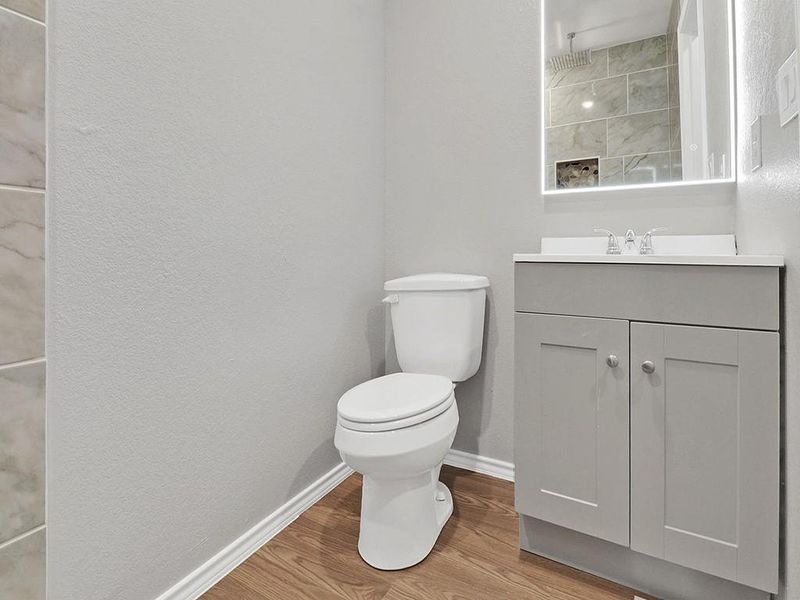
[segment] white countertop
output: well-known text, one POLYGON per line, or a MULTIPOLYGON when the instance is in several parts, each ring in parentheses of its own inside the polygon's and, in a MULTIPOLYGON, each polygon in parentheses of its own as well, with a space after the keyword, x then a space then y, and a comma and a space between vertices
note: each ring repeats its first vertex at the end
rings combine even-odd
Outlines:
MULTIPOLYGON (((641 236, 637 236, 634 246, 627 246, 627 252, 615 255, 606 254, 609 238, 605 235, 586 237, 544 237, 541 241, 542 253, 519 253, 514 255, 514 261, 518 263, 562 263, 639 264, 780 267, 784 266, 783 256, 763 255, 743 255, 737 253, 735 236, 731 234, 713 235, 654 235, 652 239, 653 255, 638 255, 638 249, 641 243, 641 236)), ((624 248, 624 238, 617 236, 619 245, 624 248)))
POLYGON ((514 255, 514 262, 519 263, 581 263, 604 264, 650 264, 673 265, 740 266, 752 266, 781 267, 785 265, 783 256, 761 255, 709 255, 705 256, 697 255, 605 255, 583 254, 554 254, 520 253, 514 255))

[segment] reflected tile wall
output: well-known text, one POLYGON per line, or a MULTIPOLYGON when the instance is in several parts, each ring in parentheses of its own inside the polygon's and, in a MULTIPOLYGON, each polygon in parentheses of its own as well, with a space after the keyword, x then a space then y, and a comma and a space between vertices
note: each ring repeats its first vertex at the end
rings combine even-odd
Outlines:
POLYGON ((564 160, 607 156, 607 120, 601 120, 549 128, 546 133, 546 141, 547 161, 548 165, 564 160))
POLYGON ((633 184, 639 184, 656 183, 670 180, 671 176, 671 157, 669 152, 656 153, 628 156, 624 158, 624 178, 626 183, 633 184))
POLYGON ((44 356, 44 196, 41 192, 0 189, 0 340, 0 365, 44 356))
POLYGON ((667 65, 666 39, 665 35, 611 47, 608 51, 609 75, 612 76, 646 70, 667 65))
POLYGON ((668 152, 681 150, 678 73, 676 63, 675 36, 668 34, 594 51, 592 64, 555 73, 547 68, 546 77, 547 82, 545 115, 547 180, 546 190, 555 187, 555 173, 553 168, 556 162, 590 158, 599 158, 599 185, 604 186, 638 183, 655 178, 656 182, 680 180, 681 170, 668 152), (666 153, 654 159, 653 153, 666 153))
POLYGON ((0 549, 0 597, 4 600, 45 600, 45 530, 41 529, 23 537, 11 544, 0 549))
POLYGON ((627 114, 628 110, 628 84, 626 76, 622 76, 588 83, 556 88, 551 91, 551 125, 554 126, 627 114))
POLYGON ((600 186, 606 186, 620 185, 624 184, 624 175, 623 171, 624 161, 623 157, 614 157, 616 158, 605 159, 601 159, 599 164, 600 174, 600 186))
POLYGON ((669 122, 669 110, 658 111, 635 114, 609 119, 608 126, 608 150, 609 156, 621 156, 662 151, 668 151, 670 147, 669 122))
POLYGON ((45 445, 44 279, 44 210, 45 146, 44 106, 45 100, 45 0, 0 0, 0 598, 4 600, 45 600, 44 465, 45 445))
POLYGON ((663 109, 668 107, 668 79, 667 68, 663 67, 631 74, 627 77, 628 83, 629 104, 628 112, 633 113, 663 109))
POLYGON ((44 487, 45 483, 44 430, 45 402, 45 366, 43 362, 0 368, 0 478, 4 491, 0 496, 0 544, 43 524, 45 504, 44 487))
POLYGON ((669 114, 670 142, 670 150, 681 150, 681 125, 680 108, 675 107, 670 109, 669 114))
POLYGON ((28 187, 44 188, 45 176, 45 133, 44 110, 45 74, 45 34, 43 25, 0 8, 0 183, 28 187))
POLYGON ((2 4, 8 8, 43 22, 45 19, 45 0, 4 0, 2 4))

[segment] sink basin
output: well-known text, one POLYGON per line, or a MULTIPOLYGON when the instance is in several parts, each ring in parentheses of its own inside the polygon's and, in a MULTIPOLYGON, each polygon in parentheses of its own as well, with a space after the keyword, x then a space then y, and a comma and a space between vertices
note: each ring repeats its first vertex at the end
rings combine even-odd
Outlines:
MULTIPOLYGON (((737 255, 735 235, 654 235, 652 239, 654 254, 642 256, 638 254, 606 255, 607 235, 589 237, 542 237, 542 253, 522 253, 514 255, 514 262, 604 263, 629 264, 688 264, 711 265, 766 266, 779 267, 784 265, 783 256, 759 255, 737 255)), ((637 236, 636 244, 637 250, 642 238, 637 236)), ((620 245, 624 246, 623 238, 619 238, 620 245)))

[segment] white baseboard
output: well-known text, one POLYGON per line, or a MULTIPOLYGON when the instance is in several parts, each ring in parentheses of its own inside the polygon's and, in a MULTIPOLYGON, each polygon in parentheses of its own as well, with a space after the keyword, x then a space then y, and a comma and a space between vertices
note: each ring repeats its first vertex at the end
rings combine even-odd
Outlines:
POLYGON ((303 513, 348 477, 354 471, 341 463, 276 510, 175 585, 159 596, 156 600, 195 600, 238 566, 303 513))
POLYGON ((498 478, 509 481, 514 481, 514 464, 512 463, 452 449, 448 453, 444 460, 445 464, 498 478))
MULTIPOLYGON (((187 576, 158 597, 157 600, 195 600, 248 558, 266 543, 353 473, 352 469, 342 462, 276 510, 187 576)), ((444 460, 445 464, 510 481, 514 481, 514 465, 511 463, 451 449, 444 460)))

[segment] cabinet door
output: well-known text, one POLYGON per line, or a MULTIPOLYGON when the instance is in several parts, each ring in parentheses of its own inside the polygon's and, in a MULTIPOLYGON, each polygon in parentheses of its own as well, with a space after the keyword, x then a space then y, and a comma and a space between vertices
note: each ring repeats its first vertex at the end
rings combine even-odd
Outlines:
POLYGON ((777 592, 779 489, 779 339, 777 333, 631 323, 631 549, 770 592, 777 592))
POLYGON ((628 321, 516 313, 515 489, 517 510, 521 513, 626 546, 629 542, 629 380, 628 321))

